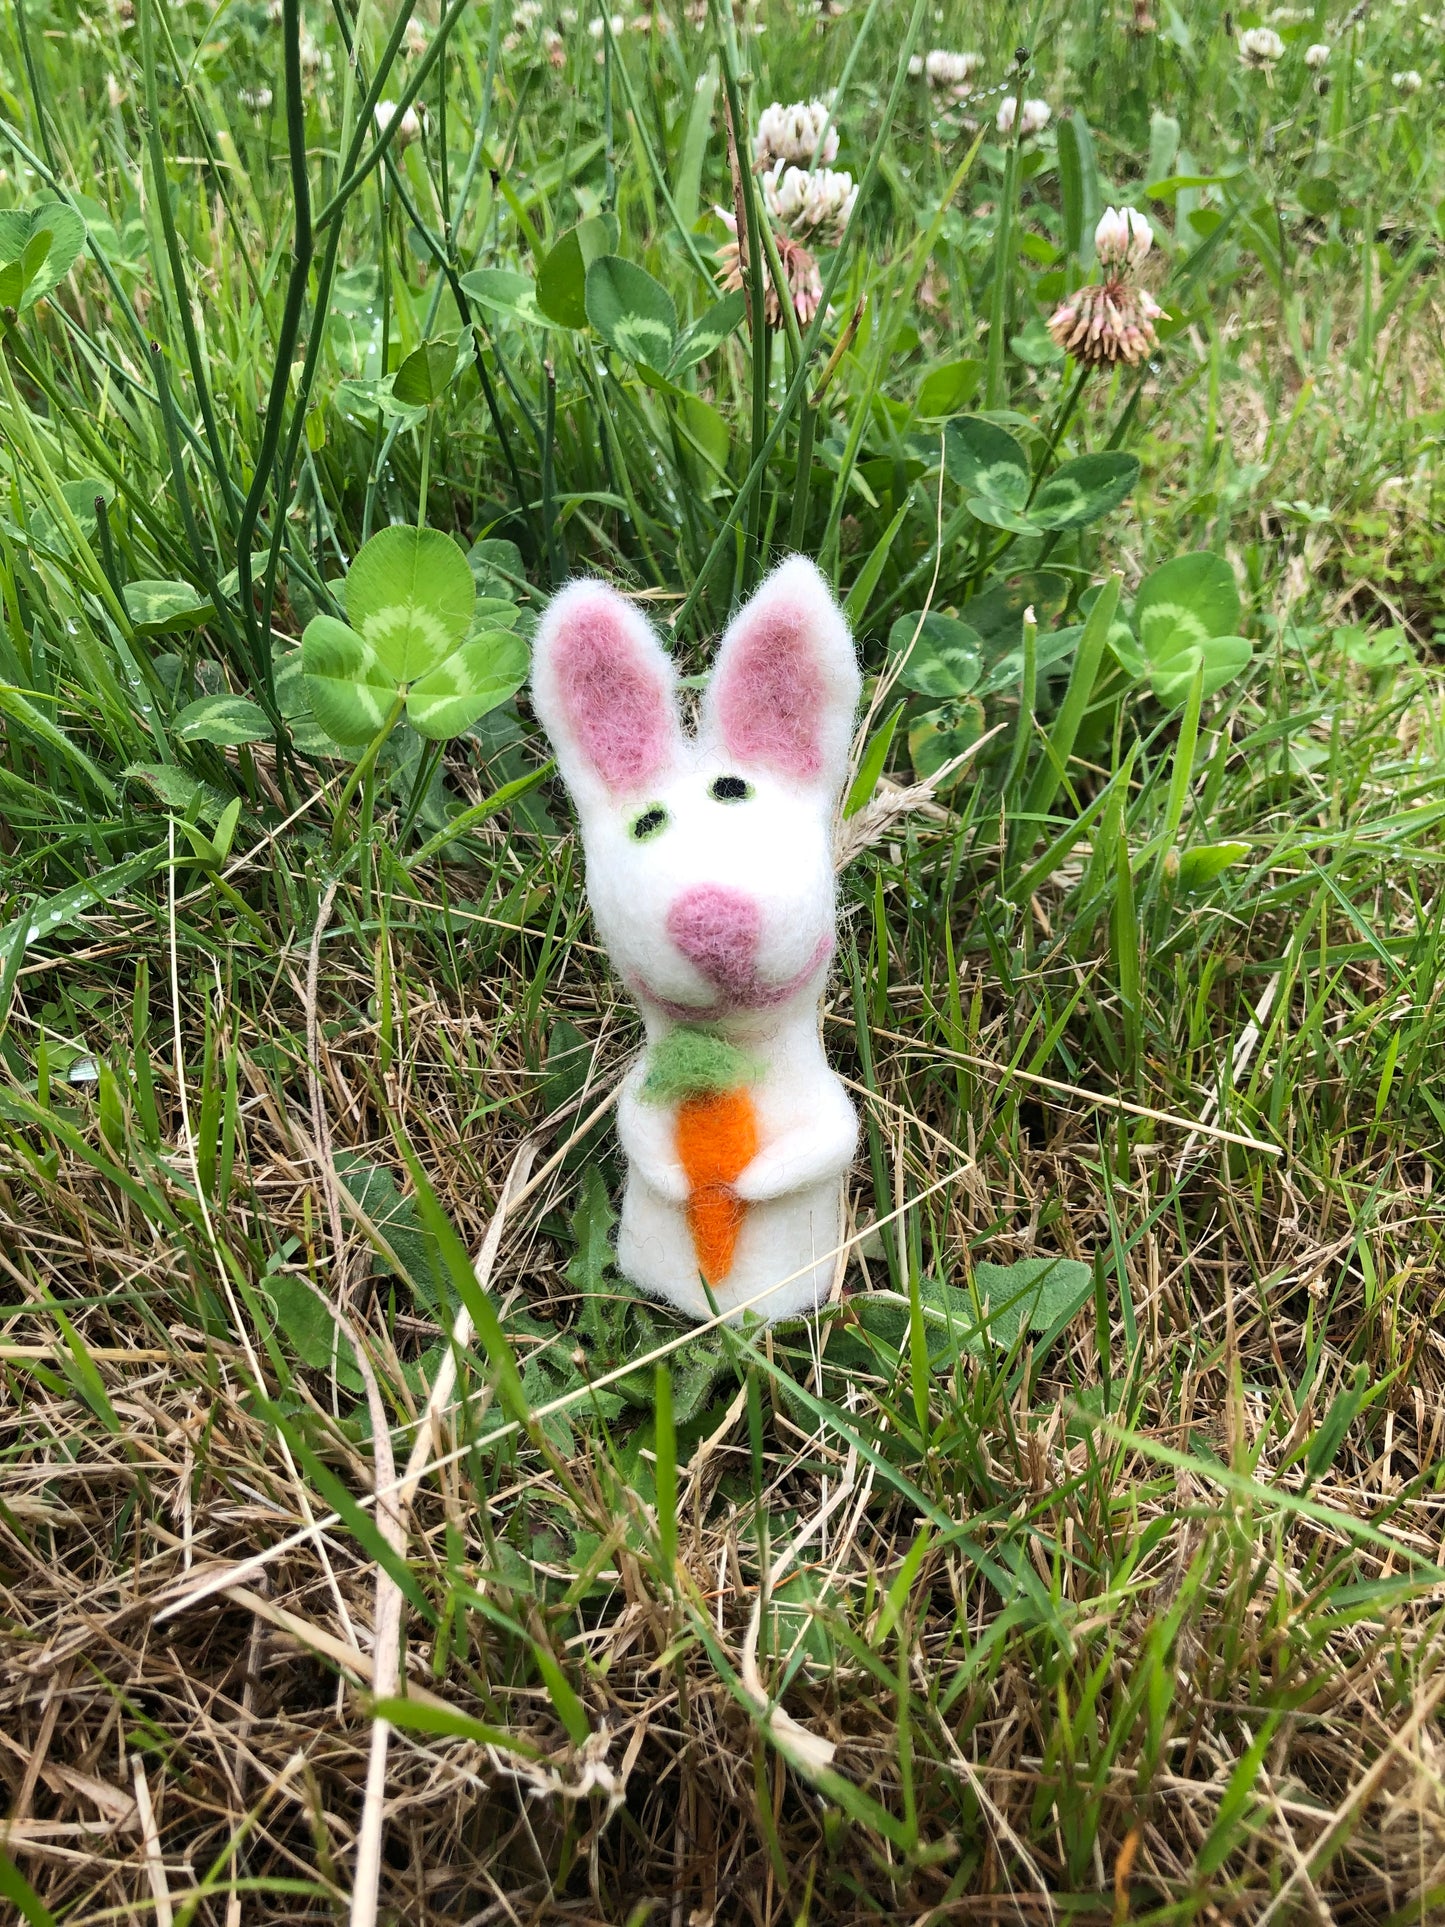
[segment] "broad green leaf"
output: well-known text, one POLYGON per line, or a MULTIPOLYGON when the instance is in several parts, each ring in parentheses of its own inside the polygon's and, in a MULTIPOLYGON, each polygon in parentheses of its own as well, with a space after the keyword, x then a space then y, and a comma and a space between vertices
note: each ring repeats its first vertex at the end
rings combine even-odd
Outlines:
POLYGON ((1133 680, 1141 681, 1147 676, 1147 663, 1133 632, 1125 621, 1118 619, 1111 625, 1108 646, 1120 665, 1133 680))
POLYGON ((354 1394, 361 1392, 363 1382, 351 1343, 340 1330, 326 1302, 301 1278, 279 1274, 266 1277, 261 1287, 275 1307, 278 1329, 301 1364, 311 1370, 328 1373, 334 1368, 338 1383, 354 1394))
POLYGON ((449 340, 438 340, 423 343, 404 360, 392 379, 392 393, 396 401, 408 407, 429 407, 441 398, 453 380, 458 360, 456 342, 449 340))
POLYGON ((125 585, 123 592, 125 605, 138 634, 147 637, 192 630, 202 625, 214 615, 214 606, 208 598, 187 584, 176 581, 141 579, 125 585))
POLYGON ((304 681, 303 650, 298 647, 276 656, 274 666, 277 704, 287 721, 293 746, 300 753, 309 757, 335 759, 339 753, 336 742, 319 724, 311 709, 304 681))
MULTIPOLYGON (((1072 625, 1065 628, 1041 633, 1036 637, 1035 654, 1035 670, 1039 677, 1069 658, 1076 648, 1082 633, 1082 625, 1072 625)), ((1018 681, 1024 671, 1024 652, 1021 641, 1018 646, 1008 651, 994 663, 977 687, 976 693, 981 697, 992 695, 1018 681)))
POLYGON ((989 526, 1018 535, 1036 534, 1039 526, 1022 509, 1010 505, 993 496, 967 496, 966 506, 975 519, 989 526))
POLYGON ((966 494, 1014 511, 1023 509, 1031 484, 1031 471, 1024 450, 1012 435, 996 424, 976 416, 964 416, 950 422, 945 432, 944 459, 948 474, 966 494))
POLYGON ((963 606, 962 616, 983 642, 985 661, 991 663, 1021 644, 1024 609, 1032 607, 1041 629, 1064 609, 1068 598, 1068 583, 1064 577, 1052 571, 1026 571, 993 583, 963 606))
MULTIPOLYGON (((783 1579, 770 1593, 773 1628, 769 1639, 772 1650, 786 1656, 800 1654, 820 1666, 828 1667, 836 1663, 835 1647, 822 1609, 827 1590, 805 1563, 783 1579)), ((774 1542, 786 1542, 787 1525, 779 1520, 774 1542)))
POLYGON ((1249 854, 1250 844, 1238 841, 1230 841, 1217 844, 1196 846, 1183 852, 1179 859, 1178 884, 1180 888, 1191 891, 1205 888, 1225 870, 1249 854))
POLYGON ((731 435, 727 420, 719 410, 700 396, 683 393, 677 403, 681 425, 688 438, 696 444, 713 468, 725 475, 731 444, 731 435))
POLYGON ((921 619, 917 613, 899 617, 892 625, 888 641, 889 655, 903 659, 897 679, 903 687, 936 700, 962 697, 976 686, 982 670, 982 642, 970 626, 947 615, 929 610, 921 619))
POLYGON ((545 319, 572 330, 587 326, 585 287, 587 271, 593 260, 616 251, 621 230, 615 215, 600 215, 580 223, 559 237, 542 263, 536 282, 536 305, 545 319))
MULTIPOLYGON (((97 527, 96 500, 101 498, 109 505, 114 502, 116 492, 112 483, 96 478, 60 484, 60 492, 83 535, 88 539, 94 536, 97 527)), ((47 505, 40 505, 30 513, 28 532, 31 543, 48 549, 59 556, 68 553, 71 539, 58 514, 47 505)))
POLYGON ((1064 352, 1054 340, 1043 317, 1036 315, 1031 317, 1020 330, 1009 338, 1009 347, 1016 357, 1031 367, 1047 367, 1063 360, 1064 352))
POLYGON ((920 385, 917 406, 918 417, 925 419, 937 419, 956 415, 967 406, 977 391, 985 364, 978 358, 966 357, 949 362, 931 371, 920 385))
POLYGON ((1011 1347, 1026 1323, 1031 1330, 1045 1332, 1072 1317, 1092 1295, 1093 1275, 1090 1265, 1076 1260, 1048 1256, 1020 1260, 1009 1266, 1000 1266, 981 1260, 974 1265, 974 1281, 980 1300, 988 1300, 988 1331, 996 1346, 1011 1347))
POLYGON ((1140 465, 1136 457, 1119 451, 1083 456, 1062 464, 1039 488, 1027 517, 1040 530, 1059 531, 1081 527, 1100 519, 1127 498, 1138 479, 1140 465))
POLYGON ((597 257, 587 269, 585 295, 587 319, 606 343, 625 358, 664 370, 672 360, 677 332, 676 308, 671 295, 645 269, 614 254, 597 257))
POLYGON ((473 271, 460 279, 463 292, 489 312, 533 326, 550 326, 548 318, 539 308, 535 284, 529 277, 513 270, 491 268, 473 271))
POLYGON ((383 530, 360 549, 345 580, 345 604, 351 626, 365 638, 396 683, 410 683, 435 668, 468 633, 476 592, 473 574, 461 549, 442 531, 398 526, 383 530))
POLYGON ((1181 127, 1178 119, 1155 109, 1151 115, 1149 155, 1145 181, 1160 181, 1166 179, 1174 169, 1179 151, 1181 127))
POLYGON ((25 310, 51 291, 69 271, 85 245, 86 227, 81 216, 63 202, 48 199, 27 209, 0 210, 0 262, 20 270, 14 297, 7 295, 7 303, 25 310), (48 232, 50 240, 42 246, 38 237, 48 232))
POLYGON ((526 588, 526 577, 521 555, 515 543, 503 538, 482 538, 472 544, 466 556, 480 595, 511 600, 526 588))
MULTIPOLYGON (((1047 1337, 1056 1333, 1089 1301, 1094 1286, 1091 1266, 1076 1260, 1040 1256, 1003 1267, 983 1260, 974 1265, 975 1294, 967 1287, 925 1277, 920 1281, 919 1298, 931 1369, 942 1376, 951 1372, 961 1355, 986 1356, 991 1345, 1003 1350, 1013 1349, 1024 1326, 1047 1337)), ((907 1344, 910 1310, 907 1300, 892 1292, 869 1294, 854 1301, 863 1328, 897 1350, 907 1344)), ((835 1347, 840 1363, 866 1359, 847 1344, 835 1347)))
POLYGON ((264 711, 254 701, 236 694, 223 693, 202 697, 186 705, 174 719, 173 730, 182 740, 206 742, 218 746, 238 746, 269 739, 273 731, 264 711))
POLYGON ((121 774, 126 784, 138 784, 169 810, 184 814, 194 809, 206 820, 215 820, 226 806, 226 799, 215 789, 196 778, 176 764, 148 764, 137 762, 127 765, 121 774))
POLYGON ((1187 698, 1199 665, 1203 664, 1203 696, 1212 695, 1242 674, 1252 660, 1253 646, 1246 638, 1237 636, 1210 637, 1199 643, 1186 643, 1161 660, 1151 661, 1149 669, 1151 685, 1159 700, 1171 706, 1182 704, 1187 698))
POLYGON ((1151 573, 1143 582, 1134 602, 1134 625, 1148 662, 1162 661, 1187 643, 1234 634, 1239 626, 1240 609, 1239 594, 1232 568, 1223 556, 1205 550, 1180 556, 1151 573))
POLYGON ((1346 658, 1373 673, 1414 661, 1414 653, 1403 629, 1393 625, 1371 632, 1357 625, 1336 627, 1331 634, 1331 642, 1346 658))
POLYGON ((470 641, 483 633, 499 629, 517 628, 521 612, 512 601, 493 595, 478 596, 466 640, 470 641))
POLYGON ((313 716, 336 742, 348 746, 366 745, 378 734, 393 708, 397 680, 366 639, 334 618, 323 615, 312 618, 303 635, 301 652, 304 690, 313 716))
MULTIPOLYGON (((433 1241, 428 1238, 420 1223, 414 1199, 402 1193, 390 1169, 373 1163, 356 1151, 341 1149, 333 1154, 336 1171, 352 1201, 378 1231, 401 1268, 401 1275, 416 1294, 420 1308, 434 1315, 445 1300, 446 1272, 433 1241)), ((385 1274, 395 1269, 383 1253, 374 1253, 372 1271, 385 1274)))
MULTIPOLYGON (((264 579, 270 559, 268 551, 260 551, 251 553, 250 562, 253 591, 258 591, 264 579)), ((223 597, 237 597, 240 592, 240 573, 239 564, 220 579, 218 586, 223 597)))
POLYGON ((493 630, 466 643, 411 687, 407 702, 407 718, 419 734, 440 741, 458 734, 516 692, 526 677, 530 654, 525 640, 510 630, 493 630))
POLYGON ((742 290, 734 290, 711 307, 681 336, 668 368, 668 373, 675 376, 694 366, 716 350, 741 324, 745 315, 745 298, 742 290))
MULTIPOLYGON (((983 706, 977 699, 970 697, 927 713, 911 725, 908 736, 909 754, 920 781, 932 778, 950 761, 972 746, 983 734, 985 723, 983 706)), ((945 792, 967 772, 960 770, 944 787, 945 792)))
POLYGON ((344 412, 366 419, 379 413, 384 419, 397 420, 404 425, 412 425, 423 419, 425 408, 409 406, 399 401, 394 394, 395 375, 380 378, 344 380, 337 385, 332 397, 334 404, 344 412))

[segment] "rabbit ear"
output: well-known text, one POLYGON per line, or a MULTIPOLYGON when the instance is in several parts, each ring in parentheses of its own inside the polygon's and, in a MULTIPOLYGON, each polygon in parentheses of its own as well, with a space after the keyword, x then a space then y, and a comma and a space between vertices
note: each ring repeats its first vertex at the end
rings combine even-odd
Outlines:
POLYGON ((674 668, 648 622, 629 602, 604 584, 585 579, 570 584, 549 603, 534 642, 531 690, 534 709, 554 747, 560 771, 579 804, 643 792, 678 759, 682 744, 674 668))
POLYGON ((821 574, 810 560, 796 555, 786 560, 768 577, 726 631, 703 705, 700 731, 705 744, 739 764, 759 767, 834 799, 844 783, 861 681, 853 643, 844 617, 821 574))

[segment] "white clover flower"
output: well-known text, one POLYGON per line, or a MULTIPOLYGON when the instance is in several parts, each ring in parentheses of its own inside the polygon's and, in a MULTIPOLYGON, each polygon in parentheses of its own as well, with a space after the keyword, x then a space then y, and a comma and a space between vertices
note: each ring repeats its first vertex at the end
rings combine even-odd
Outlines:
MULTIPOLYGON (((408 107, 401 114, 394 141, 395 148, 400 151, 420 137, 422 130, 421 120, 414 105, 408 107)), ((388 98, 377 102, 374 112, 375 125, 379 135, 385 135, 397 115, 397 104, 388 98)))
MULTIPOLYGON (((592 38, 600 41, 604 31, 604 22, 600 15, 588 20, 588 31, 592 38)), ((624 32, 626 24, 625 18, 620 14, 612 14, 609 21, 612 37, 617 38, 624 32)))
POLYGON ((803 167, 811 166, 826 125, 827 132, 818 161, 827 168, 838 154, 839 138, 836 127, 828 126, 830 108, 822 100, 784 105, 775 101, 762 111, 755 140, 755 157, 760 168, 768 169, 780 162, 803 167))
POLYGON ((1304 61, 1307 67, 1313 70, 1317 70, 1321 68, 1328 62, 1331 50, 1327 43, 1314 43, 1307 48, 1304 54, 1304 61))
POLYGON ((243 106, 255 114, 263 113, 273 105, 273 91, 268 87, 263 86, 255 89, 241 89, 239 97, 243 106))
POLYGON ((927 54, 923 69, 931 86, 940 90, 966 88, 983 64, 983 56, 976 52, 954 52, 942 49, 934 49, 927 54))
MULTIPOLYGON (((1020 140, 1042 131, 1051 118, 1051 109, 1048 103, 1040 99, 1027 99, 1023 101, 1020 123, 1020 140)), ((1006 136, 1013 131, 1017 110, 1015 96, 1005 96, 999 107, 996 119, 996 127, 999 135, 1006 136)))
POLYGON ((1146 216, 1131 208, 1116 208, 1111 206, 1106 208, 1096 227, 1094 239, 1097 258, 1101 266, 1135 270, 1140 265, 1152 246, 1152 228, 1146 216))
POLYGON ((915 78, 921 77, 924 72, 924 59, 922 55, 915 54, 910 57, 908 65, 908 72, 910 77, 915 78))
POLYGON ((408 21, 404 31, 403 44, 405 52, 412 58, 418 58, 425 52, 429 42, 429 38, 425 23, 413 15, 408 21))
POLYGON ((511 18, 513 28, 519 32, 528 32, 538 24, 542 15, 541 0, 518 0, 518 4, 514 6, 511 18))
POLYGON ((1392 84, 1401 94, 1412 95, 1419 92, 1423 85, 1422 75, 1416 70, 1406 70, 1392 74, 1392 84))
POLYGON ((770 212, 783 228, 795 238, 812 237, 824 231, 833 238, 840 235, 852 212, 859 191, 848 171, 827 169, 807 170, 779 162, 763 179, 764 198, 770 212))
POLYGON ((1239 58, 1245 66, 1258 69, 1268 69, 1283 56, 1285 50, 1283 41, 1277 32, 1270 28, 1258 27, 1242 31, 1239 40, 1239 58))
POLYGON ((1134 367, 1157 347, 1156 321, 1165 314, 1149 293, 1117 281, 1086 284, 1054 311, 1047 325, 1054 342, 1083 366, 1093 368, 1110 367, 1121 361, 1134 367))
POLYGON ((118 110, 126 99, 126 94, 116 76, 108 72, 106 82, 108 104, 112 110, 118 110))

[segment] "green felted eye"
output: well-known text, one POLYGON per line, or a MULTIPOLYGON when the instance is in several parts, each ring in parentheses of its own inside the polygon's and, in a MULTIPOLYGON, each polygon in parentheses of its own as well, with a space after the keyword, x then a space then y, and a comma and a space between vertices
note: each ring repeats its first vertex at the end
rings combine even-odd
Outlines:
POLYGON ((754 793, 751 785, 744 779, 735 775, 724 775, 716 778, 710 787, 709 794, 715 800, 723 802, 741 801, 750 799, 754 793))
POLYGON ((644 842, 660 834, 666 827, 669 821, 668 812, 661 804, 649 804, 630 824, 630 834, 635 841, 644 842))

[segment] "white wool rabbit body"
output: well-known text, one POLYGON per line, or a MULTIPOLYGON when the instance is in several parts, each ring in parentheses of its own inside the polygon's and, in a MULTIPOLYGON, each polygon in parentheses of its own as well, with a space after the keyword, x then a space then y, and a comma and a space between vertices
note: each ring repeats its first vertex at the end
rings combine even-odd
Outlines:
POLYGON ((629 1163, 617 1246, 621 1270, 633 1284, 699 1318, 710 1316, 708 1286, 720 1312, 777 1319, 812 1310, 829 1295, 842 1237, 842 1180, 856 1150, 857 1118, 819 1040, 818 1006, 836 939, 832 825, 846 770, 861 677, 846 623, 818 570, 798 556, 778 567, 728 627, 692 735, 682 727, 674 666, 643 615, 614 591, 593 580, 574 581, 551 602, 536 637, 531 696, 578 809, 594 923, 644 1020, 648 1044, 620 1092, 617 1127, 629 1163))

